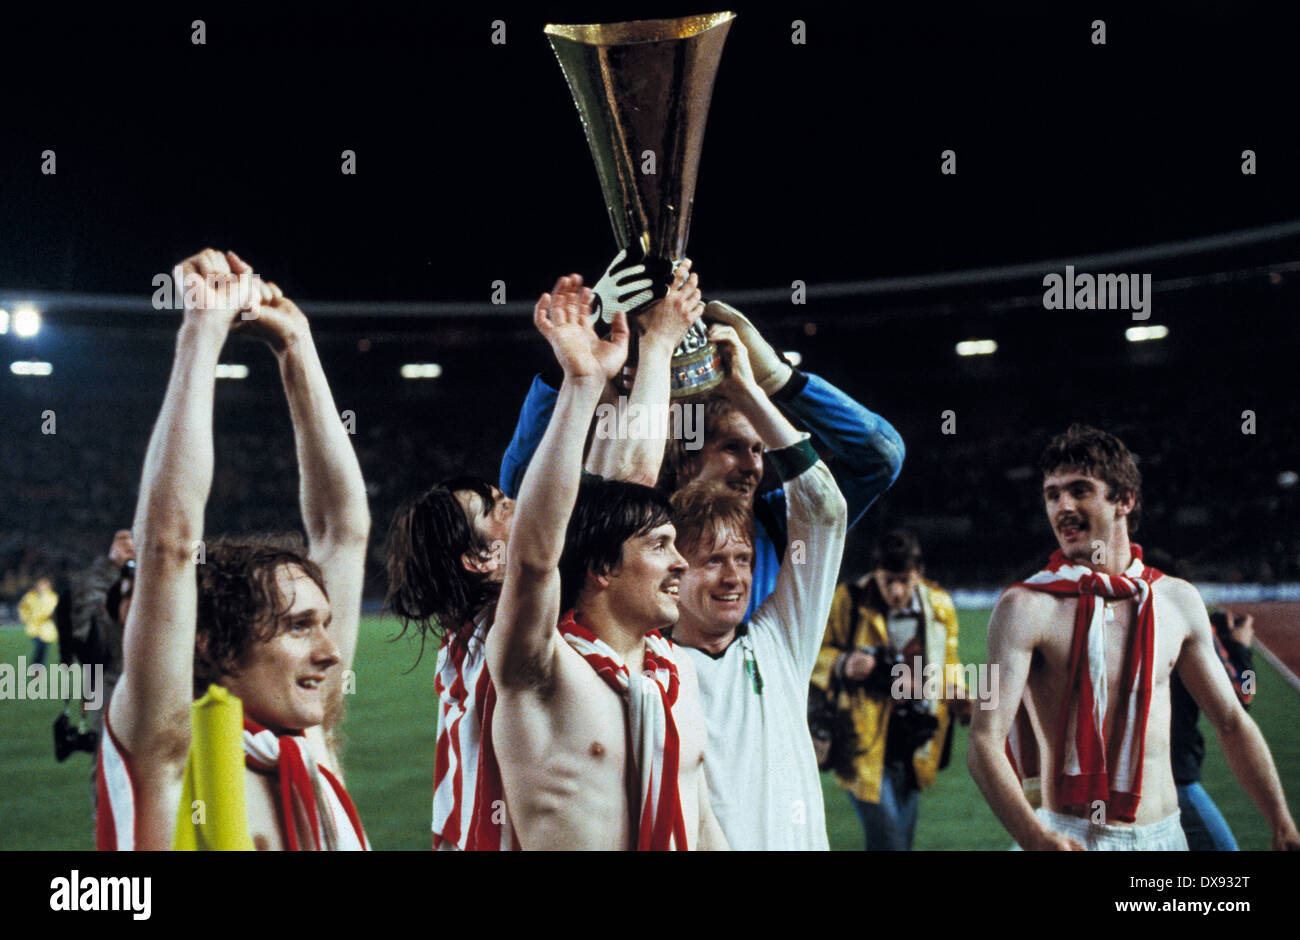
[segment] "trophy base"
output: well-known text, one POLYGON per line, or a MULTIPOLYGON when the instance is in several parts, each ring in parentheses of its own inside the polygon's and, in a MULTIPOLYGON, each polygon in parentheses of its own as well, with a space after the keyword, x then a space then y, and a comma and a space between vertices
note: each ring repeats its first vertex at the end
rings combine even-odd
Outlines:
POLYGON ((725 379, 725 372, 721 357, 713 343, 709 343, 682 356, 673 356, 670 368, 671 399, 677 399, 704 393, 718 386, 725 379))

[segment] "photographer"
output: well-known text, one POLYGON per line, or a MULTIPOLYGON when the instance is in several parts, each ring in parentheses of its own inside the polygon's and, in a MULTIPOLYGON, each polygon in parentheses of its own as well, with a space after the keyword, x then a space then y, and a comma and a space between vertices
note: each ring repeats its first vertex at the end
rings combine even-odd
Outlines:
POLYGON ((920 545, 913 534, 897 530, 886 535, 874 548, 872 573, 837 588, 812 684, 848 715, 830 758, 838 784, 847 790, 863 826, 866 850, 909 850, 913 845, 921 790, 933 783, 938 770, 947 763, 951 717, 969 723, 972 708, 959 674, 957 616, 950 596, 924 578, 920 545), (926 684, 929 664, 942 666, 926 684), (922 673, 913 674, 919 657, 922 673))
POLYGON ((129 597, 131 579, 127 566, 134 561, 135 556, 130 529, 116 531, 107 554, 98 557, 85 569, 72 575, 55 616, 58 627, 62 662, 70 664, 75 660, 88 665, 101 664, 104 669, 105 693, 101 709, 86 711, 85 715, 95 736, 100 733, 109 698, 122 671, 122 636, 125 611, 120 609, 123 599, 123 588, 129 597))
POLYGON ((61 585, 58 605, 54 615, 62 664, 76 668, 86 666, 102 668, 102 690, 98 708, 88 708, 86 702, 69 698, 53 724, 55 759, 61 763, 77 751, 91 754, 89 792, 93 818, 98 809, 95 759, 109 699, 121 673, 122 659, 122 633, 134 580, 135 558, 130 529, 116 531, 107 554, 99 556, 87 567, 70 575, 61 585))

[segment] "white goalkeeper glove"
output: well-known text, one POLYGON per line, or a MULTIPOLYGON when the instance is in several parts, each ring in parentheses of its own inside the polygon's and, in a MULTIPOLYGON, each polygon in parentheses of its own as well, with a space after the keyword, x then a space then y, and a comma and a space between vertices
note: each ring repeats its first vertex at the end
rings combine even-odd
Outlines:
POLYGON ((793 369, 762 336, 758 329, 744 314, 727 304, 719 301, 711 301, 707 305, 703 315, 703 320, 725 324, 735 329, 748 353, 749 362, 755 381, 769 397, 784 387, 793 375, 793 369))
POLYGON ((630 317, 631 312, 656 298, 654 281, 643 262, 628 262, 626 249, 619 252, 593 288, 592 317, 593 325, 598 319, 610 324, 616 312, 620 310, 630 317))

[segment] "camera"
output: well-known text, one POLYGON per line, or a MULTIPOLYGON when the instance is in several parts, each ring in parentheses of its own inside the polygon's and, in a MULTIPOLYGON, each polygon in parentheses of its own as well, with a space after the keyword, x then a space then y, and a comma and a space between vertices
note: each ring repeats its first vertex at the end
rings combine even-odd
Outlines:
MULTIPOLYGON (((910 755, 919 748, 924 746, 936 733, 939 724, 931 703, 922 699, 895 699, 890 721, 891 746, 897 748, 901 754, 910 755)), ((871 694, 892 698, 896 667, 907 662, 908 657, 887 644, 860 650, 874 657, 876 665, 870 674, 860 681, 862 688, 871 694)))
POLYGON ((891 647, 883 644, 873 647, 860 647, 858 651, 873 657, 875 664, 871 672, 862 679, 846 681, 851 685, 857 685, 869 694, 886 697, 890 695, 894 679, 893 674, 895 666, 903 662, 903 656, 891 647))
POLYGON ((63 762, 68 756, 77 751, 84 751, 94 754, 97 748, 98 734, 92 730, 85 730, 73 726, 67 713, 63 711, 54 721, 54 741, 56 761, 63 762))
POLYGON ((890 721, 890 729, 891 737, 897 735, 897 746, 903 754, 910 755, 930 741, 937 731, 940 720, 926 707, 926 702, 905 700, 896 703, 890 721))

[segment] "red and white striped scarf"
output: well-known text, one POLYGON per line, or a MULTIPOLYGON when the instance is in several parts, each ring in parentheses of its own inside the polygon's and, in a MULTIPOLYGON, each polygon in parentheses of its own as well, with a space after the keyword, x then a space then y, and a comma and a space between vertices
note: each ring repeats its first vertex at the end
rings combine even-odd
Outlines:
POLYGON ((656 631, 646 636, 643 671, 634 678, 613 649, 576 621, 573 610, 560 620, 559 629, 565 639, 612 689, 627 700, 631 740, 639 776, 641 805, 636 846, 638 850, 686 850, 688 845, 679 792, 680 739, 672 710, 679 695, 679 678, 670 643, 656 631))
POLYGON ((246 766, 257 771, 274 774, 279 778, 281 803, 286 844, 289 850, 369 850, 369 845, 354 805, 340 781, 325 767, 314 760, 306 737, 301 735, 278 735, 245 716, 243 738, 246 766))
POLYGON ((508 820, 488 728, 497 697, 486 664, 485 639, 496 609, 492 604, 477 615, 467 642, 445 642, 439 652, 435 686, 441 705, 436 745, 432 825, 435 849, 449 844, 466 851, 490 851, 518 849, 517 840, 508 820))
MULTIPOLYGON (((1067 671, 1067 700, 1058 729, 1055 772, 1056 800, 1064 808, 1090 809, 1097 799, 1106 804, 1109 818, 1133 823, 1141 795, 1145 735, 1152 694, 1155 641, 1155 619, 1152 585, 1163 573, 1144 565, 1140 546, 1133 544, 1131 566, 1121 575, 1110 575, 1070 562, 1059 549, 1052 555, 1046 568, 1017 586, 1078 599, 1067 671), (1132 598, 1137 608, 1122 669, 1115 732, 1121 736, 1115 767, 1107 767, 1104 721, 1108 699, 1105 630, 1105 603, 1097 604, 1097 598, 1132 598)), ((1020 771, 1037 760, 1021 753, 1012 753, 1013 764, 1020 771)))

